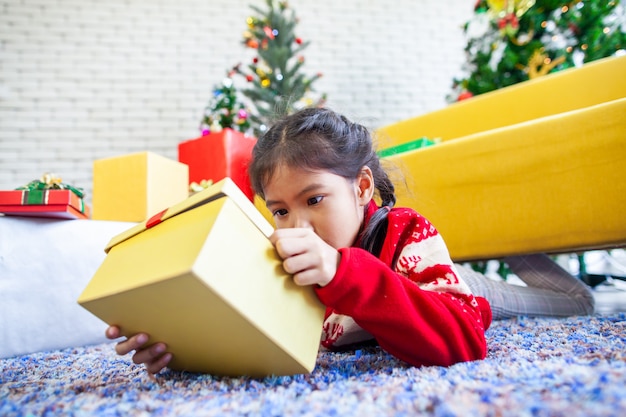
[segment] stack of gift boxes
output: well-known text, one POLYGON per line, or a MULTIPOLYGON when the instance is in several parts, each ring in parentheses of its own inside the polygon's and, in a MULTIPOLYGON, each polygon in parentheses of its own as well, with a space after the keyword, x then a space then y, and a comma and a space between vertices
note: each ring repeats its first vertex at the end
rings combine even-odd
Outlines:
POLYGON ((9 191, 0 191, 0 212, 7 215, 45 217, 65 219, 84 219, 141 222, 153 215, 189 197, 190 184, 205 184, 215 182, 227 177, 231 178, 251 201, 254 197, 247 174, 247 167, 256 139, 230 129, 220 131, 182 142, 178 146, 178 161, 166 158, 152 152, 143 152, 96 160, 93 164, 93 186, 92 209, 85 203, 81 189, 62 183, 60 179, 46 174, 39 180, 35 180, 25 186, 9 191))

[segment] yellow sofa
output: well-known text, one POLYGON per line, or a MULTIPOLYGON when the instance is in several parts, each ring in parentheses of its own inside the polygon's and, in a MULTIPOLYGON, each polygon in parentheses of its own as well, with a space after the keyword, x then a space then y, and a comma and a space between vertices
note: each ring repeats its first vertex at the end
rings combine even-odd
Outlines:
POLYGON ((575 69, 569 69, 453 104, 443 109, 381 128, 376 133, 383 147, 395 146, 423 136, 441 139, 441 144, 387 157, 388 162, 400 168, 407 186, 398 181, 398 205, 413 207, 432 221, 446 240, 453 258, 458 261, 496 258, 508 255, 538 252, 558 253, 626 245, 626 219, 623 214, 626 204, 626 56, 603 59, 575 69))

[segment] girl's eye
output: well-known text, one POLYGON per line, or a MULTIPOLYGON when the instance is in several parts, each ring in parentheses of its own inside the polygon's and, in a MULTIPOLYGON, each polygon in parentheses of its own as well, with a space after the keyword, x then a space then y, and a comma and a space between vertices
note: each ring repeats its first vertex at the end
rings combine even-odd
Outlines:
POLYGON ((273 216, 276 216, 281 217, 286 215, 287 214, 287 210, 283 209, 278 209, 273 212, 273 216))
POLYGON ((323 200, 323 196, 316 196, 311 198, 310 197, 307 201, 307 204, 310 205, 314 205, 318 204, 323 200))

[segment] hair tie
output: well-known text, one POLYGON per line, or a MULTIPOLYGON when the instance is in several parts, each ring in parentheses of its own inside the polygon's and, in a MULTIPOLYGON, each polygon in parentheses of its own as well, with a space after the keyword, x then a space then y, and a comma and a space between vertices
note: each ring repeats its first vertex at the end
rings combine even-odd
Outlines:
POLYGON ((390 212, 391 208, 387 205, 383 205, 381 208, 385 209, 388 213, 390 212))

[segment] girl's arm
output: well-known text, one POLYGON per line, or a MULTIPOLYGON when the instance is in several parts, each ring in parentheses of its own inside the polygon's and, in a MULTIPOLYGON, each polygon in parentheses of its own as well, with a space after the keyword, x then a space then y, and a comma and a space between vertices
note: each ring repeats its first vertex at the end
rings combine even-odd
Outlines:
POLYGON ((445 291, 455 289, 454 280, 458 279, 451 264, 416 263, 404 276, 395 272, 378 258, 359 248, 340 248, 341 258, 339 268, 334 278, 328 285, 315 289, 322 302, 337 313, 352 317, 357 324, 376 338, 381 347, 393 355, 413 365, 440 365, 447 366, 459 362, 481 359, 486 356, 486 345, 483 325, 478 305, 472 294, 445 291))

